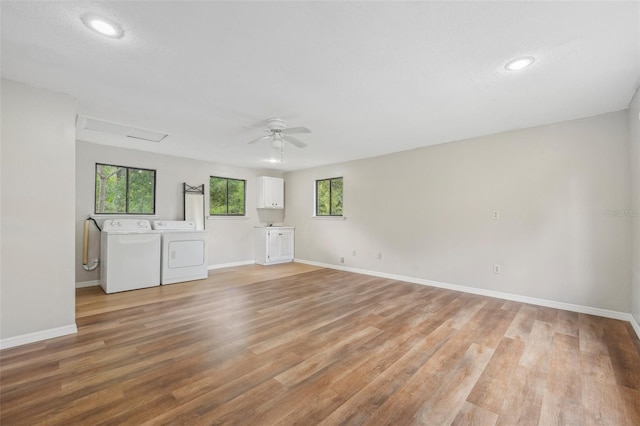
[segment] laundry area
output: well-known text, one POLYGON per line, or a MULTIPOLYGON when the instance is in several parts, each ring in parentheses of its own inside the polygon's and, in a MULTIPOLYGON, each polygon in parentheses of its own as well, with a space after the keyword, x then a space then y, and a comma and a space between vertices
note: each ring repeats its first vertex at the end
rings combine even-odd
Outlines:
MULTIPOLYGON (((194 187, 184 183, 184 217, 192 220, 153 220, 117 217, 104 219, 101 226, 92 215, 85 219, 83 227, 82 266, 83 270, 88 272, 97 271, 99 275, 98 283, 105 293, 113 293, 207 278, 208 264, 207 250, 208 242, 207 232, 204 228, 204 185, 194 187), (89 245, 90 235, 99 239, 99 256, 93 258, 89 264, 89 245), (96 228, 99 233, 90 233, 92 227, 96 228)), ((104 198, 104 192, 99 185, 96 194, 96 211, 104 204, 98 197, 104 198)), ((96 181, 100 176, 100 168, 96 166, 96 181)))
MULTIPOLYGON (((209 270, 255 263, 269 255, 261 243, 256 255, 256 240, 268 228, 291 235, 285 256, 278 252, 278 263, 293 262, 293 226, 284 228, 284 181, 281 175, 272 171, 225 167, 212 163, 91 143, 77 140, 78 194, 76 220, 76 288, 98 286, 107 294, 207 279, 209 270), (222 187, 230 200, 223 211, 216 207, 219 196, 216 191, 222 187), (105 213, 117 209, 129 209, 137 214, 105 213), (126 185, 118 183, 118 179, 126 181, 126 185), (234 176, 224 179, 217 175, 234 176), (119 188, 126 188, 121 195, 119 188)), ((273 248, 272 260, 276 258, 277 248, 273 248)))

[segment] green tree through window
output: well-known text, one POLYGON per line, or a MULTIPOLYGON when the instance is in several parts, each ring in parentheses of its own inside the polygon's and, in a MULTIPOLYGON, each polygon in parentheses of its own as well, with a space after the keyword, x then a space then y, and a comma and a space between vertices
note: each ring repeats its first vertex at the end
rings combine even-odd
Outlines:
POLYGON ((155 214, 155 170, 132 168, 122 166, 102 164, 97 163, 95 181, 95 214, 155 214))
POLYGON ((343 216, 343 177, 338 177, 336 178, 324 179, 316 181, 316 216, 343 216))
POLYGON ((246 181, 242 180, 218 177, 210 177, 210 215, 215 216, 241 216, 245 215, 245 195, 246 181))

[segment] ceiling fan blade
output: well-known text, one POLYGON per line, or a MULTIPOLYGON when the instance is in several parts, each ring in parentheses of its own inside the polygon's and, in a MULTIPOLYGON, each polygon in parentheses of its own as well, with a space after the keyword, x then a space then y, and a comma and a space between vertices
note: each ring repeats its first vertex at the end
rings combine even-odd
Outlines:
POLYGON ((255 139, 247 143, 249 144, 253 144, 264 140, 265 141, 270 139, 273 137, 270 135, 266 136, 262 136, 255 139))
POLYGON ((293 137, 285 135, 283 135, 283 139, 289 142, 299 148, 303 148, 307 146, 307 144, 293 137))
POLYGON ((311 133, 311 130, 305 127, 296 127, 292 128, 288 128, 283 130, 284 133, 289 134, 296 134, 307 133, 311 133))

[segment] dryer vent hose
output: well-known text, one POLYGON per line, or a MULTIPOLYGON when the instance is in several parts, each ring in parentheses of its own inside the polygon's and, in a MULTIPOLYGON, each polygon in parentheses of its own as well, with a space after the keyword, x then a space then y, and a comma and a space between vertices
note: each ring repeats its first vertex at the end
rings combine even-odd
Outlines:
POLYGON ((92 271, 96 269, 99 265, 99 259, 94 259, 90 267, 88 264, 88 253, 89 231, 89 222, 92 221, 95 223, 94 219, 90 217, 84 221, 83 249, 83 264, 82 266, 85 271, 92 271))

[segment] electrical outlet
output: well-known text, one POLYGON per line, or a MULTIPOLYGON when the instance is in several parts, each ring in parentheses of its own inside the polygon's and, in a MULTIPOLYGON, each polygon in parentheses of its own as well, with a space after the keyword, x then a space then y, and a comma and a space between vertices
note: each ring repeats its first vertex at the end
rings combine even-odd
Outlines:
POLYGON ((340 257, 340 263, 344 264, 344 257, 340 257))
POLYGON ((378 260, 381 260, 382 258, 382 253, 380 252, 379 251, 377 256, 378 260))
POLYGON ((500 211, 496 210, 495 209, 492 213, 492 219, 495 220, 499 220, 500 218, 500 211))
POLYGON ((493 272, 496 274, 501 274, 501 265, 497 264, 494 264, 493 267, 493 272))

